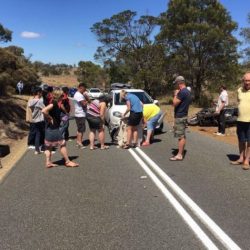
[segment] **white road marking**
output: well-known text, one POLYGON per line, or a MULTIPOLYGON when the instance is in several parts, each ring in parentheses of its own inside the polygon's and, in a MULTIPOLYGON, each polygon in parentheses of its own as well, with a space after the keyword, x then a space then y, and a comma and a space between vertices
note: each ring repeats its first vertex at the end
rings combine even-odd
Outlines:
POLYGON ((236 250, 240 250, 241 248, 222 230, 204 211, 185 193, 168 175, 139 148, 136 148, 136 150, 140 155, 162 179, 174 192, 191 210, 201 221, 222 244, 228 249, 236 250))
POLYGON ((148 175, 159 189, 172 205, 187 224, 193 231, 198 238, 203 244, 207 249, 214 250, 218 250, 217 246, 216 246, 204 232, 200 227, 187 212, 176 199, 167 189, 162 183, 159 179, 150 169, 141 159, 132 149, 128 150, 148 175))

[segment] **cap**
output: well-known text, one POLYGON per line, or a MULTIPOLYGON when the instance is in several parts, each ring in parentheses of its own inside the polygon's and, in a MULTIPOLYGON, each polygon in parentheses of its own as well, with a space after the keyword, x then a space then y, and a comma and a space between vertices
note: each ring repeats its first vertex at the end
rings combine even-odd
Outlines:
POLYGON ((177 76, 175 79, 174 84, 178 83, 185 82, 185 78, 182 76, 177 76))

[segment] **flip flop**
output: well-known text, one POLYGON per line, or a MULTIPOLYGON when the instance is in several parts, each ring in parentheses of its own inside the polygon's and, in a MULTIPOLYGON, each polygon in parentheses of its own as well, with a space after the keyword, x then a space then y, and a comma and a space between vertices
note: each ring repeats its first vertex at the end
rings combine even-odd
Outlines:
POLYGON ((58 165, 57 164, 49 163, 51 164, 46 164, 46 168, 58 167, 58 165))
POLYGON ((182 161, 183 159, 184 158, 180 158, 178 157, 174 156, 172 157, 168 160, 173 161, 182 161))
POLYGON ((250 166, 247 164, 243 164, 242 169, 245 170, 249 170, 250 168, 250 166))
POLYGON ((230 164, 233 165, 240 165, 244 163, 239 161, 235 160, 237 161, 231 161, 230 164))

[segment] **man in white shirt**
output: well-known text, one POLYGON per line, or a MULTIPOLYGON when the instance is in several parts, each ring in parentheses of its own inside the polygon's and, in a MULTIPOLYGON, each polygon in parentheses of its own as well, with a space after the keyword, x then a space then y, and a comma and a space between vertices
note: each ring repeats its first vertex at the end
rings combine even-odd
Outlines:
POLYGON ((87 105, 88 101, 88 97, 85 95, 84 94, 86 90, 86 88, 85 84, 81 83, 80 83, 78 87, 78 91, 75 93, 74 98, 75 113, 75 117, 77 128, 77 147, 82 149, 85 148, 82 143, 83 139, 83 133, 85 132, 86 128, 85 121, 86 117, 87 105))
POLYGON ((216 132, 216 135, 223 136, 225 136, 225 107, 227 107, 229 102, 228 99, 228 94, 224 85, 221 85, 220 88, 220 93, 217 104, 216 108, 216 112, 215 112, 218 116, 218 132, 216 132))

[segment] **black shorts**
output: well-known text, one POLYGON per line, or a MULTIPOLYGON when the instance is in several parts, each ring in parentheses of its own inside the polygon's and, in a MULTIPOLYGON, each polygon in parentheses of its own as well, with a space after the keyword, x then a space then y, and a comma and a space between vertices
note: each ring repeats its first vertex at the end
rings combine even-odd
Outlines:
POLYGON ((135 126, 139 125, 142 119, 143 115, 143 113, 141 112, 137 113, 133 112, 130 111, 130 114, 128 118, 128 126, 135 126))
POLYGON ((86 131, 85 118, 86 117, 75 117, 75 119, 77 127, 77 132, 82 133, 84 133, 86 131))
POLYGON ((250 143, 250 122, 242 122, 238 121, 237 124, 237 134, 239 142, 246 142, 250 143))
POLYGON ((101 118, 100 117, 96 117, 88 115, 87 115, 86 119, 87 119, 89 126, 90 129, 94 130, 98 130, 102 128, 103 126, 103 122, 101 118))

